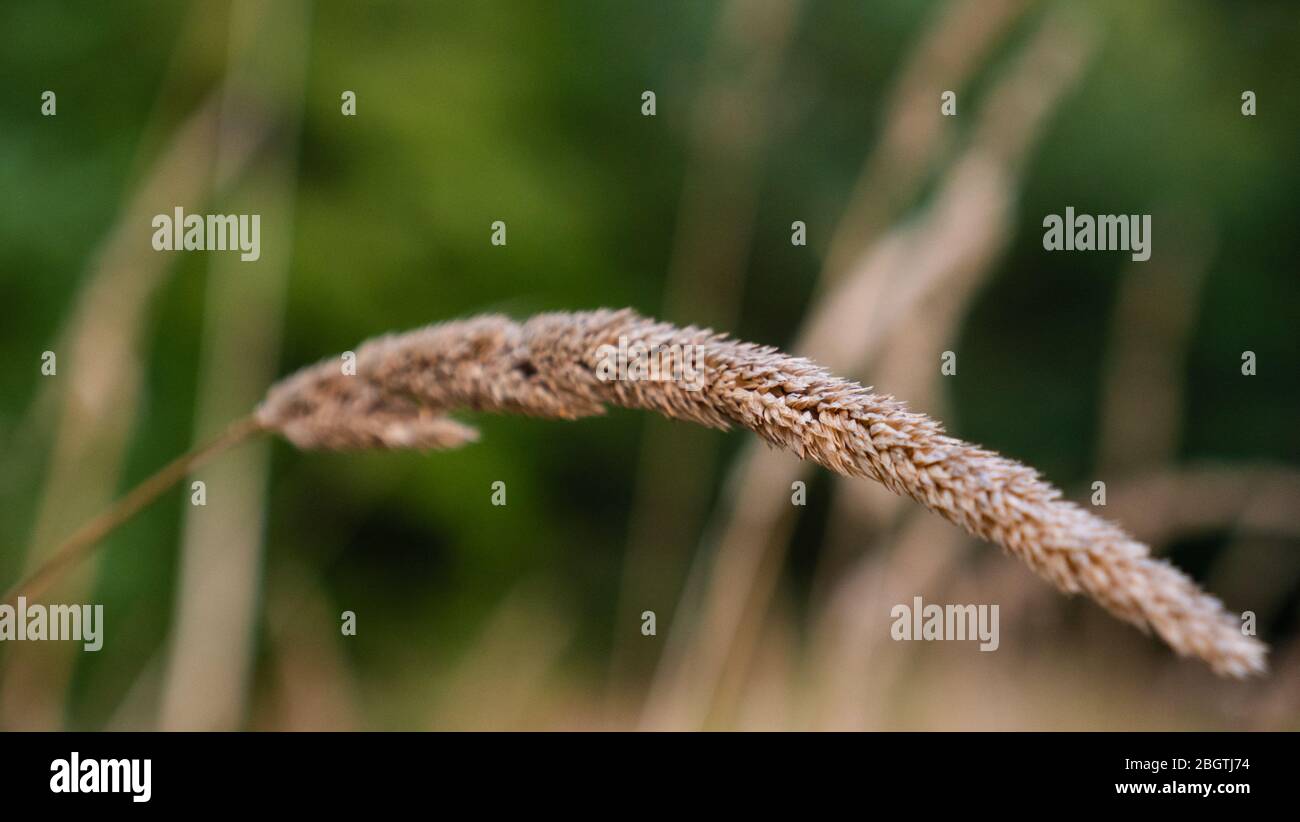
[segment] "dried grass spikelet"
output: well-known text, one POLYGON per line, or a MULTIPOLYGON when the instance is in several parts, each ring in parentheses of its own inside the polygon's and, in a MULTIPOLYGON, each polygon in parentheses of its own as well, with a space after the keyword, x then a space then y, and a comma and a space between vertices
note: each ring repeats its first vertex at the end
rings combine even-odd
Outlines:
POLYGON ((1236 619, 1185 575, 1114 525, 1061 498, 1060 492, 1021 463, 946 435, 937 420, 907 410, 901 402, 830 374, 810 361, 694 327, 682 328, 644 318, 629 310, 543 314, 520 324, 500 316, 483 316, 375 339, 357 350, 355 375, 343 375, 339 360, 325 360, 274 385, 255 414, 259 425, 306 449, 447 448, 473 441, 475 432, 445 415, 458 408, 570 420, 600 414, 609 406, 643 409, 717 428, 741 425, 769 442, 841 474, 874 479, 896 493, 908 496, 974 535, 999 545, 1066 593, 1086 593, 1117 617, 1157 634, 1181 655, 1200 657, 1218 674, 1240 677, 1265 670, 1266 645, 1242 633, 1236 619), (649 346, 696 345, 704 349, 702 387, 690 391, 683 382, 664 380, 601 380, 597 375, 601 345, 618 346, 620 337, 649 346))

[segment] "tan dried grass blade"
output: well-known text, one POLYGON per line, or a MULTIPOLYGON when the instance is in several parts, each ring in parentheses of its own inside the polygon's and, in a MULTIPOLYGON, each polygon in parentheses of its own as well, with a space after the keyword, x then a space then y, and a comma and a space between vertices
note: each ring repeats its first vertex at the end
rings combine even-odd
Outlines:
POLYGON ((69 538, 46 564, 6 593, 5 602, 43 590, 89 553, 95 544, 202 463, 260 431, 275 431, 303 449, 451 448, 473 441, 477 432, 445 415, 458 408, 569 420, 602 414, 608 406, 642 409, 720 429, 740 424, 770 443, 844 475, 869 478, 915 500, 974 535, 997 544, 1067 593, 1085 593, 1119 618, 1156 633, 1181 655, 1201 658, 1218 674, 1240 677, 1265 670, 1266 645, 1242 633, 1235 618, 1195 582, 1114 525, 1061 498, 1060 492, 1021 463, 946 435, 937 420, 907 410, 901 402, 832 375, 810 361, 694 327, 681 328, 644 318, 629 310, 542 314, 521 324, 496 315, 446 323, 369 341, 356 352, 355 373, 344 373, 343 360, 325 360, 275 384, 252 416, 238 421, 214 441, 175 460, 69 538), (601 379, 602 346, 639 346, 680 354, 689 345, 703 350, 702 373, 695 379, 601 379))
POLYGON ((260 427, 278 432, 301 449, 448 448, 471 442, 477 434, 445 414, 460 409, 571 419, 602 414, 608 406, 642 409, 720 429, 739 424, 773 444, 839 473, 874 480, 917 501, 972 534, 999 545, 1066 593, 1085 593, 1116 616, 1145 630, 1153 630, 1181 655, 1201 658, 1218 674, 1240 677, 1265 670, 1266 645, 1241 631, 1237 619, 1177 568, 1150 555, 1149 549, 1116 526, 1067 501, 1030 467, 947 435, 936 420, 907 410, 901 402, 830 374, 812 362, 696 327, 679 328, 642 317, 629 310, 542 314, 521 324, 497 315, 446 323, 370 341, 356 352, 355 374, 344 374, 341 360, 326 360, 275 384, 255 414, 260 427), (598 375, 602 345, 618 346, 622 337, 628 347, 700 346, 704 353, 702 387, 694 391, 678 379, 607 380, 598 375))

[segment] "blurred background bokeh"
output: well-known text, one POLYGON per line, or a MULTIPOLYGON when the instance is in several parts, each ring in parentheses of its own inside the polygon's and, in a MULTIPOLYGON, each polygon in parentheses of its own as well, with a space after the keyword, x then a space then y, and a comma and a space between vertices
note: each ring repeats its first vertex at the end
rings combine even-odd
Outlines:
POLYGON ((1061 596, 1017 562, 866 481, 847 482, 764 448, 744 431, 720 434, 625 411, 574 423, 480 416, 481 443, 449 453, 308 454, 276 441, 243 446, 202 470, 207 506, 179 487, 115 534, 47 600, 105 604, 103 651, 58 642, 0 646, 0 728, 779 728, 952 729, 1300 728, 1300 344, 1300 158, 1300 6, 1290 2, 957 0, 376 3, 232 2, 4 3, 0 19, 0 577, 7 587, 105 503, 251 406, 275 377, 383 332, 471 314, 628 306, 679 324, 705 324, 810 357, 944 420, 951 432, 1031 464, 1080 502, 1106 482, 1104 511, 1240 611, 1251 610, 1273 651, 1269 677, 1225 682, 1086 602, 1061 596), (999 604, 1001 647, 890 641, 890 608, 913 600, 999 604), (151 250, 153 214, 260 213, 262 259, 151 250), (1154 254, 1044 252, 1042 218, 1070 207, 1091 214, 1152 214, 1154 254), (940 116, 940 94, 955 91, 957 116, 940 116), (508 245, 489 243, 493 221, 507 223, 508 245), (940 355, 957 353, 957 375, 940 376, 940 355), (57 93, 57 115, 41 116, 42 91, 57 93), (792 482, 807 482, 807 506, 791 505, 792 482), (357 636, 341 635, 341 612, 356 613, 357 636), (57 352, 57 376, 40 374, 44 351, 57 352), (356 117, 341 114, 342 92, 356 92, 356 117), (1243 91, 1256 93, 1258 115, 1242 116, 1243 91), (496 480, 507 483, 507 506, 489 502, 496 480), (807 246, 791 244, 793 222, 806 223, 807 246), (1243 351, 1257 356, 1256 375, 1241 374, 1243 351), (642 635, 643 611, 655 612, 656 635, 642 635), (655 92, 655 116, 643 116, 643 91, 655 92))

